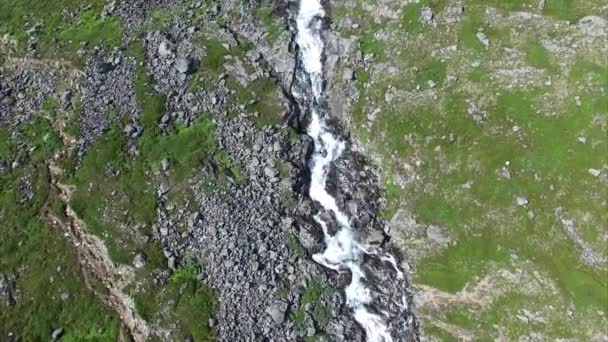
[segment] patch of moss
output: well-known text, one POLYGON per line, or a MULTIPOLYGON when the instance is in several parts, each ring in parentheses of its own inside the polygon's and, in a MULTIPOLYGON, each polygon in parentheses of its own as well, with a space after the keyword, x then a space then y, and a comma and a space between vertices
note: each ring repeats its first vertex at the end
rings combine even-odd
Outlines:
POLYGON ((302 258, 306 257, 306 252, 305 250, 298 240, 298 239, 294 234, 290 234, 288 240, 288 244, 289 250, 293 251, 295 254, 302 258))
POLYGON ((529 41, 525 48, 526 58, 529 64, 533 66, 538 68, 542 68, 546 69, 551 72, 555 72, 559 71, 559 66, 558 66, 554 57, 550 55, 548 51, 544 48, 540 42, 536 41, 529 41))
POLYGON ((304 307, 309 303, 311 307, 310 314, 315 321, 322 326, 326 325, 330 320, 332 308, 326 306, 321 303, 321 297, 330 290, 327 286, 322 284, 316 279, 312 278, 307 283, 301 295, 299 308, 293 312, 291 317, 297 329, 304 329, 306 311, 304 307))
POLYGON ((268 34, 268 41, 271 43, 275 42, 283 31, 281 27, 273 16, 273 2, 269 0, 263 0, 256 9, 254 14, 256 19, 264 25, 268 34))

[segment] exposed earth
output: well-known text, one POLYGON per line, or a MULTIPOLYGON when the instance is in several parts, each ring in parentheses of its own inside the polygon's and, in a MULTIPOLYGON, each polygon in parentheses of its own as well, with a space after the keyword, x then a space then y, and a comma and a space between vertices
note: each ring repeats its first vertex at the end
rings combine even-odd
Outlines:
POLYGON ((370 252, 360 260, 372 301, 366 311, 383 318, 394 341, 500 340, 505 341, 608 341, 608 5, 605 1, 533 0, 358 0, 324 1, 318 32, 323 42, 323 95, 314 98, 297 39, 299 1, 96 0, 0 1, 0 341, 60 340, 65 341, 364 341, 371 338, 358 321, 345 292, 355 277, 348 271, 325 268, 316 256, 326 250, 327 237, 340 231, 336 215, 309 196, 316 143, 307 132, 313 107, 327 118, 328 131, 347 147, 328 168, 326 189, 349 220, 355 239, 383 256, 395 256, 396 266, 370 252), (404 297, 399 308, 387 298, 404 297))

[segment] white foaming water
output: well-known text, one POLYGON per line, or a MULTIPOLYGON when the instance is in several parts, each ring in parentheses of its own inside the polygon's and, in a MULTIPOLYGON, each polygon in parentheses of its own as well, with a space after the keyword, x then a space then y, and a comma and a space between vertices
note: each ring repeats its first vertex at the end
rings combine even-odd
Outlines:
MULTIPOLYGON (((364 284, 365 275, 360 265, 364 254, 377 254, 369 248, 361 245, 356 239, 346 214, 339 210, 335 199, 325 190, 327 177, 332 162, 336 160, 344 150, 345 144, 337 139, 330 133, 313 105, 311 111, 311 120, 307 132, 314 141, 314 151, 311 161, 311 172, 310 197, 321 204, 325 210, 331 211, 335 216, 339 230, 334 236, 330 236, 325 222, 317 215, 315 219, 321 226, 324 232, 326 248, 324 252, 313 256, 314 261, 328 268, 338 271, 349 270, 353 276, 351 282, 345 290, 348 305, 353 309, 355 319, 365 330, 367 341, 372 342, 393 342, 392 337, 382 317, 368 311, 365 305, 371 303, 371 296, 370 291, 364 284)), ((300 6, 297 18, 297 35, 296 40, 299 47, 303 66, 311 81, 312 91, 316 101, 320 100, 322 92, 323 71, 322 58, 324 43, 319 34, 321 22, 314 18, 325 16, 323 8, 318 0, 300 0, 300 6)), ((382 260, 388 261, 396 268, 399 278, 403 277, 397 266, 393 256, 381 256, 382 260)))

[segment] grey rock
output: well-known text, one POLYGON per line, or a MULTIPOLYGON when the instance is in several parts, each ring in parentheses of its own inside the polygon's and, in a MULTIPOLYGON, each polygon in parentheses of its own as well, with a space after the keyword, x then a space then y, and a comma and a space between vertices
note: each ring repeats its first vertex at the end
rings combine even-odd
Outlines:
POLYGON ((131 135, 131 133, 133 133, 135 129, 134 128, 131 124, 127 124, 124 129, 124 131, 127 135, 131 135))
POLYGON ((167 124, 170 120, 170 116, 167 114, 166 114, 161 117, 161 124, 167 124))
POLYGON ((181 58, 176 61, 176 62, 175 66, 177 71, 182 74, 191 74, 195 72, 198 68, 198 61, 194 59, 190 58, 181 58))
POLYGON ((173 269, 172 270, 176 269, 177 265, 177 261, 175 257, 172 255, 167 258, 167 262, 169 269, 173 269))
POLYGON ((279 173, 274 167, 269 165, 264 168, 264 172, 267 177, 271 178, 275 178, 279 173))
POLYGON ((440 244, 446 244, 450 242, 450 238, 445 230, 439 227, 434 225, 429 225, 426 230, 427 238, 430 240, 440 244))
POLYGON ((166 158, 165 158, 161 160, 161 170, 164 172, 168 171, 170 166, 170 163, 168 159, 166 158))
POLYGON ((528 204, 529 203, 527 197, 523 196, 517 196, 516 199, 516 204, 519 206, 524 206, 528 204))
POLYGON ((477 39, 483 44, 485 48, 488 48, 490 44, 490 42, 488 38, 485 33, 481 32, 477 32, 476 35, 477 39))
POLYGON ((373 229, 375 230, 369 230, 366 234, 364 241, 366 245, 380 245, 384 240, 384 235, 382 231, 373 229))
POLYGON ((588 168, 588 173, 593 176, 595 177, 599 177, 601 173, 601 170, 592 168, 590 168, 589 170, 588 168))
POLYGON ((271 317, 276 324, 281 324, 284 322, 286 314, 288 308, 288 304, 284 302, 276 302, 272 304, 266 309, 266 313, 271 316, 271 317))
POLYGON ((423 7, 425 8, 422 8, 419 19, 421 23, 427 25, 432 23, 434 16, 433 12, 432 12, 431 8, 427 7, 423 7))
POLYGON ((311 250, 318 246, 322 241, 323 237, 319 233, 307 228, 301 227, 298 234, 298 238, 303 247, 308 250, 311 250))
POLYGON ((159 44, 158 51, 158 53, 160 57, 168 57, 172 55, 173 53, 173 49, 172 45, 169 41, 165 40, 159 44))
POLYGON ((115 67, 112 63, 106 62, 100 62, 102 63, 98 63, 96 67, 96 71, 101 74, 105 74, 110 72, 115 69, 115 67))
POLYGON ((144 267, 145 266, 147 261, 147 256, 142 252, 140 252, 136 254, 133 260, 133 264, 135 268, 140 269, 144 267))
POLYGON ((199 212, 195 212, 191 214, 188 219, 188 224, 189 228, 191 228, 195 227, 197 223, 201 220, 202 217, 200 213, 199 212))
POLYGON ((67 90, 63 92, 61 96, 61 103, 63 108, 66 109, 72 106, 72 92, 71 90, 67 90))

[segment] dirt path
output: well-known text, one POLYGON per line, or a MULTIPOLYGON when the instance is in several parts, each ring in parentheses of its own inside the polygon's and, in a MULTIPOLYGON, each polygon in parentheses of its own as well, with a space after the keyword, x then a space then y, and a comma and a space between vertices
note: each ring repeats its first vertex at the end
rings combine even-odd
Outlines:
MULTIPOLYGON (((150 333, 148 325, 138 314, 135 308, 134 302, 123 290, 133 280, 134 274, 132 267, 115 265, 110 258, 106 247, 99 238, 86 232, 86 225, 69 205, 72 192, 70 187, 60 183, 59 179, 62 174, 62 170, 54 165, 52 160, 47 163, 52 190, 65 207, 64 213, 67 220, 62 220, 55 216, 49 202, 44 206, 43 214, 50 224, 58 228, 64 236, 68 238, 74 247, 83 273, 85 285, 92 291, 109 307, 120 317, 121 322, 128 330, 133 341, 137 342, 146 341, 150 333), (103 285, 103 291, 96 290, 92 285, 90 277, 91 275, 103 285)), ((131 340, 122 334, 120 340, 131 340)))

